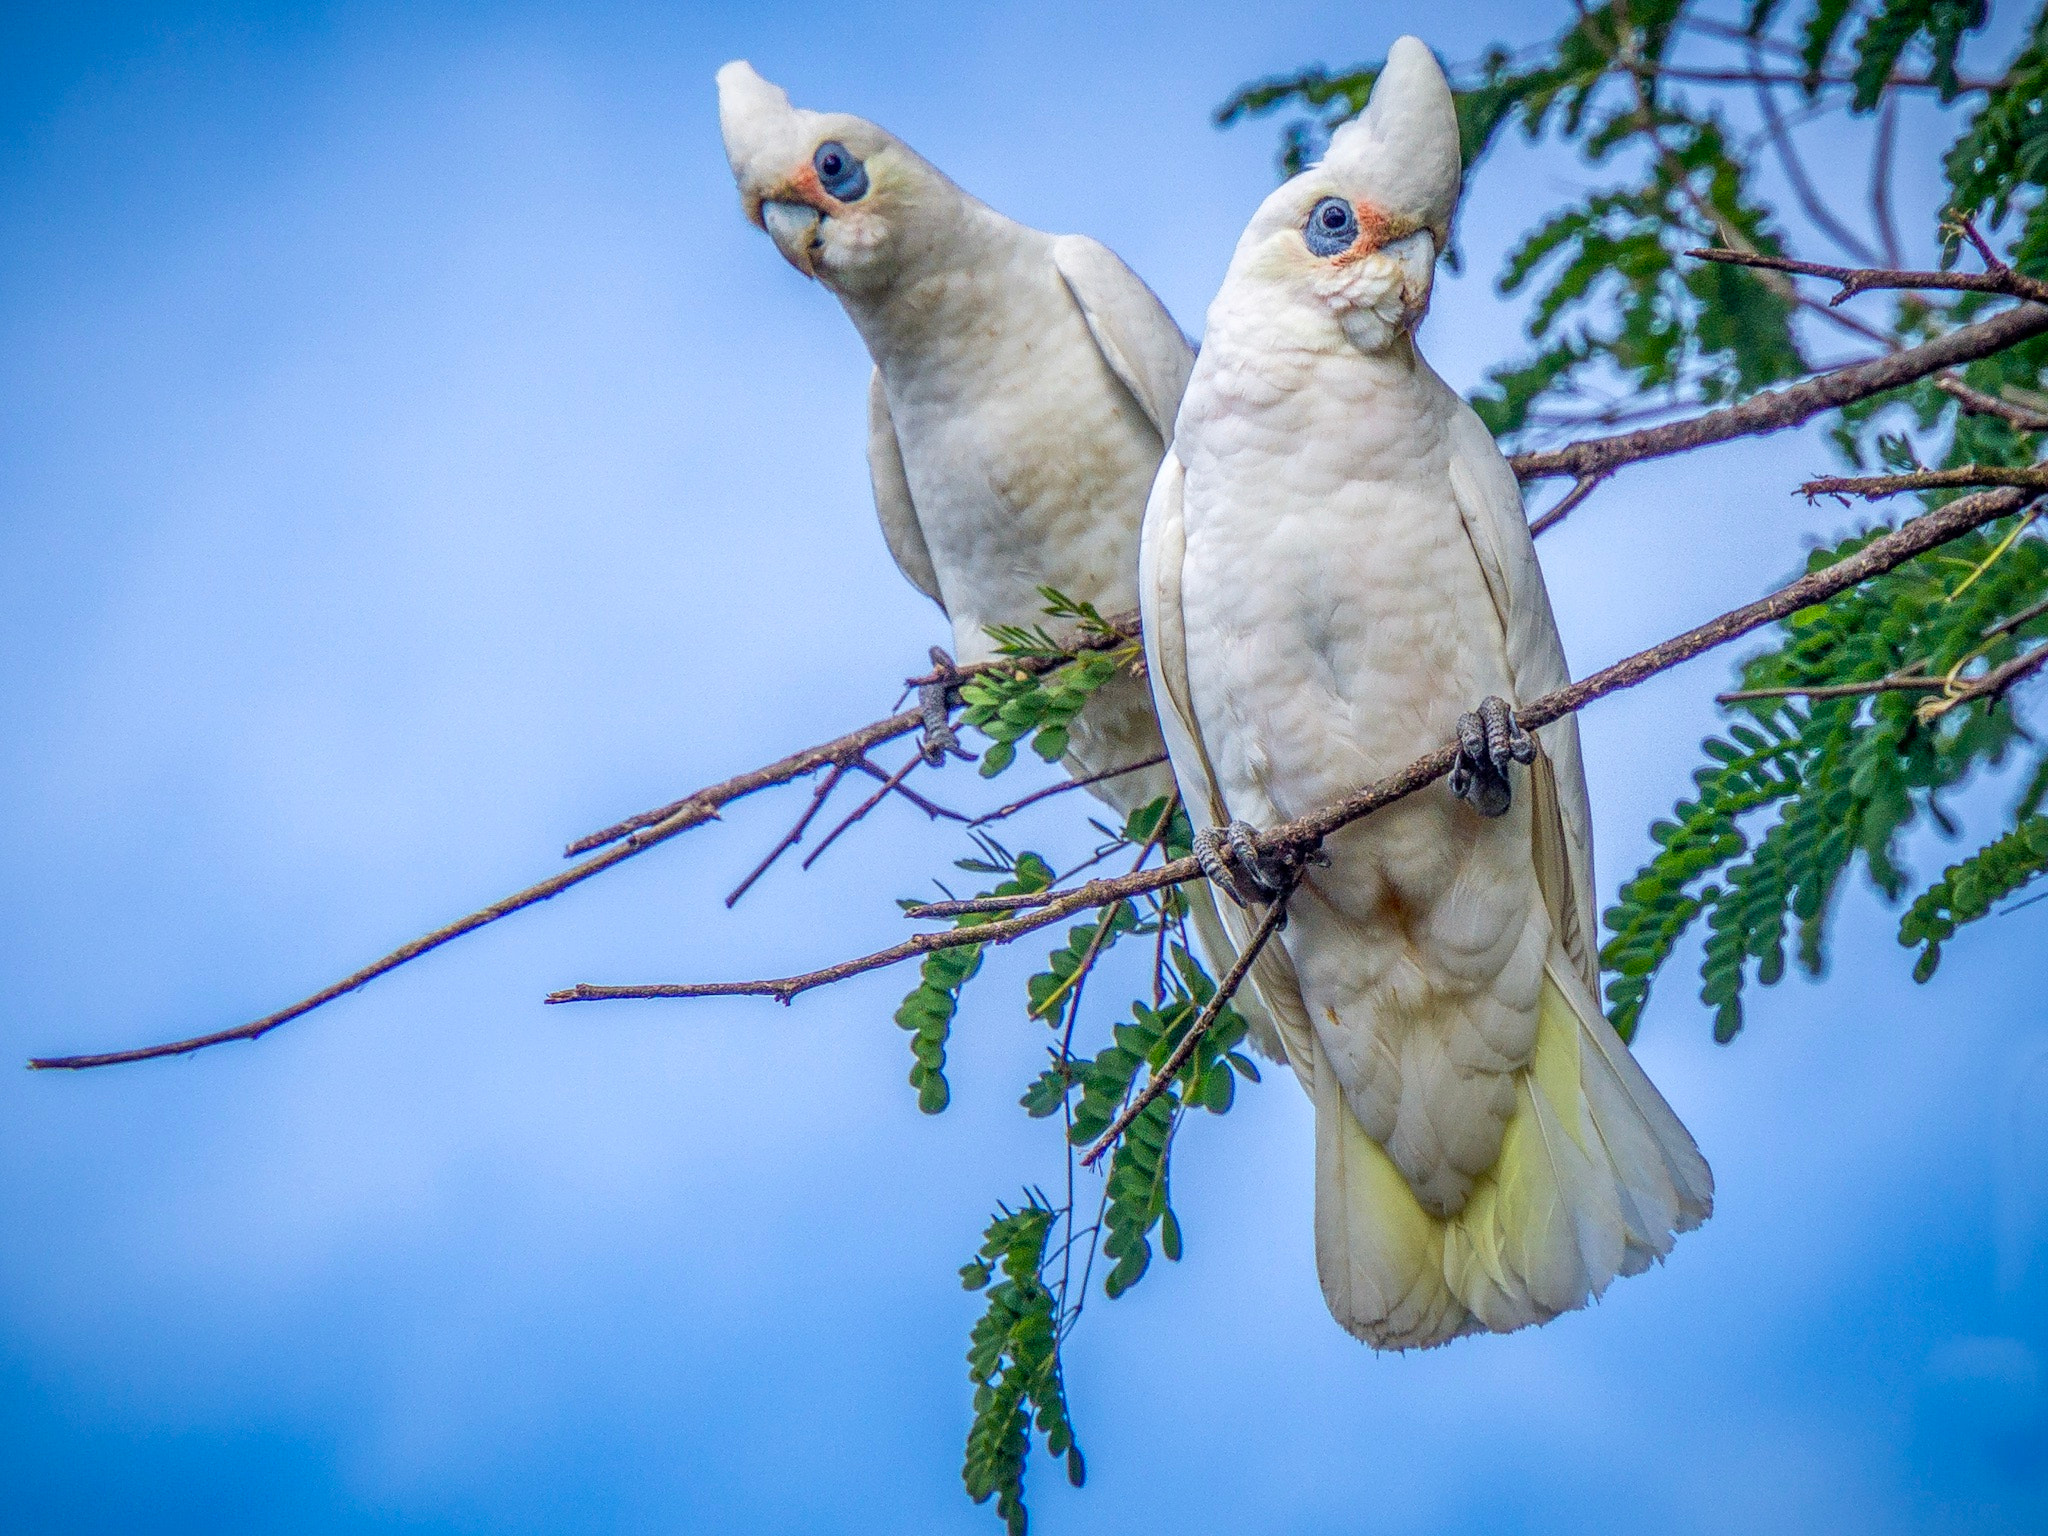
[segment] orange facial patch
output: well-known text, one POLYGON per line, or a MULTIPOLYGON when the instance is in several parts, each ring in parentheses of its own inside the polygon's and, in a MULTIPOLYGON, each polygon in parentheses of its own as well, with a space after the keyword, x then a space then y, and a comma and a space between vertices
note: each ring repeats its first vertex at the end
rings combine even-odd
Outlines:
POLYGON ((1343 252, 1329 259, 1333 265, 1344 265, 1359 261, 1373 254, 1388 242, 1408 232, 1399 227, 1386 213, 1371 204, 1360 201, 1354 203, 1353 209, 1359 228, 1359 234, 1353 245, 1343 252))

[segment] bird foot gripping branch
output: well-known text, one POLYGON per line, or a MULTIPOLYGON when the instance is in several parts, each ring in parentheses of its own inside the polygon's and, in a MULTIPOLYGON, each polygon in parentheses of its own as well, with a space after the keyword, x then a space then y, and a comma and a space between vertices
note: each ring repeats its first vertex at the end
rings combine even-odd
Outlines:
POLYGON ((1511 708, 1501 698, 1490 696, 1482 700, 1476 710, 1462 714, 1457 721, 1458 757, 1449 777, 1451 792, 1468 802, 1483 816, 1494 819, 1506 813, 1512 802, 1512 787, 1509 775, 1510 763, 1531 764, 1537 751, 1534 739, 1517 721, 1511 708))
POLYGON ((917 689, 918 704, 923 723, 920 750, 924 762, 931 767, 941 767, 949 755, 967 761, 974 760, 974 754, 961 746, 950 720, 953 697, 960 681, 956 665, 951 655, 943 647, 932 646, 928 654, 935 670, 930 680, 919 683, 917 689))
POLYGON ((1290 846, 1278 849, 1261 848, 1258 831, 1244 821, 1233 821, 1224 826, 1201 829, 1193 838, 1193 853, 1207 879, 1223 891, 1242 909, 1281 900, 1294 887, 1307 863, 1328 864, 1328 857, 1317 847, 1303 853, 1290 846))

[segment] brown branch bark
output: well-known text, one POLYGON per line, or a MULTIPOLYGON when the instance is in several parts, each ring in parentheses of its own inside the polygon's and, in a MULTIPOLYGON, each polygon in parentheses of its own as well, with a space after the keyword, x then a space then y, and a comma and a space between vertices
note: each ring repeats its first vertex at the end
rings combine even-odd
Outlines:
POLYGON ((1865 291, 1930 290, 1984 292, 2025 299, 2037 303, 2048 302, 2048 285, 2004 266, 1981 273, 1951 272, 1881 268, 1856 268, 1809 262, 1733 249, 1695 248, 1683 253, 1693 258, 1789 274, 1817 277, 1838 283, 1839 291, 1827 301, 1831 307, 1865 291))
POLYGON ((1580 478, 1608 474, 1621 467, 1738 438, 1763 435, 1801 425, 1815 415, 1886 392, 1932 374, 2000 351, 2048 331, 2048 305, 2022 304, 1934 340, 1754 396, 1735 405, 1663 425, 1513 456, 1509 462, 1520 480, 1565 476, 1580 478))
POLYGON ((1166 763, 1168 759, 1163 753, 1135 763, 1068 780, 1041 789, 975 818, 966 824, 971 828, 1011 816, 1036 803, 1054 796, 1166 763))
POLYGON ((1826 494, 1845 498, 1859 496, 1868 502, 1911 491, 2002 486, 2041 491, 2048 490, 2048 465, 2020 467, 1967 465, 1952 468, 1863 477, 1819 477, 1801 484, 1799 491, 1811 501, 1826 494))
MULTIPOLYGON (((2032 497, 2014 488, 1999 488, 1963 498, 1914 519, 1834 565, 1800 578, 1782 589, 1519 707, 1516 715, 1525 728, 1537 729, 1607 694, 1633 686, 1658 673, 1834 595, 2025 505, 2032 497)), ((786 1004, 805 991, 945 948, 1012 941, 1077 912, 1200 877, 1199 863, 1191 856, 1120 877, 1096 879, 1069 890, 1003 900, 1004 915, 982 924, 917 935, 885 949, 809 972, 765 980, 637 985, 580 985, 548 995, 548 1003, 741 995, 769 996, 786 1004)), ((1282 860, 1304 860, 1331 833, 1448 775, 1457 751, 1448 743, 1336 805, 1269 829, 1258 836, 1259 850, 1282 860)))
POLYGON ((811 802, 788 831, 725 899, 725 906, 730 910, 760 878, 770 869, 783 853, 799 842, 813 819, 847 772, 846 767, 836 764, 813 792, 811 802))
POLYGON ((915 753, 898 769, 884 778, 872 795, 836 824, 821 842, 802 862, 802 869, 807 871, 842 834, 860 821, 891 792, 900 788, 904 779, 918 767, 926 764, 927 760, 921 751, 915 753))
MULTIPOLYGON (((35 1058, 29 1064, 37 1069, 84 1069, 175 1056, 226 1043, 256 1039, 461 936, 550 898, 629 858, 719 816, 723 807, 741 798, 805 777, 822 769, 866 771, 885 778, 866 759, 867 751, 922 727, 922 711, 911 708, 706 788, 573 843, 572 850, 612 847, 549 878, 413 940, 363 968, 284 1009, 235 1027, 123 1051, 35 1058)), ((1043 672, 1062 664, 1066 657, 1005 658, 956 669, 948 675, 963 681, 996 669, 1043 672)), ((1117 635, 1080 638, 1071 643, 1074 651, 1104 649, 1126 642, 1136 623, 1133 617, 1119 616, 1109 621, 1120 629, 1117 635)), ((931 814, 966 818, 909 795, 931 814)), ((913 685, 932 678, 910 679, 913 685)))
MULTIPOLYGON (((913 709, 757 770, 625 819, 571 843, 564 852, 569 858, 632 835, 636 830, 662 822, 695 803, 714 799, 718 807, 742 796, 785 783, 831 765, 862 769, 857 759, 872 749, 922 726, 922 711, 913 709)), ((959 666, 905 680, 912 687, 940 680, 964 682, 996 670, 1041 673, 1063 664, 1069 656, 1005 658, 959 666)), ((1109 649, 1136 634, 1136 616, 1120 615, 1108 620, 1118 631, 1114 636, 1080 636, 1069 643, 1070 652, 1109 649)), ((928 814, 957 814, 924 804, 928 814)))
POLYGON ((1539 535, 1560 521, 1590 496, 1608 478, 1604 473, 1580 478, 1560 500, 1530 522, 1531 537, 1539 535))
POLYGON ((1943 374, 1935 377, 1933 386, 1956 399, 1965 414, 1986 415, 2002 418, 2018 430, 2031 433, 2048 430, 2048 414, 1976 389, 1954 374, 1943 374))

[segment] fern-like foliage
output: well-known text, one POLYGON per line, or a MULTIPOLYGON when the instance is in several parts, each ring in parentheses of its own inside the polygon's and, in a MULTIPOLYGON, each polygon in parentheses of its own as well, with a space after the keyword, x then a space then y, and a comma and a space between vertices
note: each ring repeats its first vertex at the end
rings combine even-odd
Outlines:
POLYGON ((1064 1460, 1068 1477, 1077 1488, 1085 1482, 1085 1463, 1069 1420, 1059 1349, 1061 1329, 1057 1299, 1045 1276, 1048 1242, 1057 1224, 1057 1213, 1033 1191, 1020 1211, 999 1206, 977 1255, 960 1270, 964 1288, 985 1294, 986 1310, 973 1329, 967 1358, 974 1389, 974 1417, 967 1441, 963 1477, 970 1497, 978 1504, 993 1498, 1011 1536, 1022 1536, 1029 1526, 1022 1482, 1034 1427, 1043 1437, 1049 1454, 1064 1460))
MULTIPOLYGON (((1694 773, 1697 793, 1651 829, 1660 850, 1622 890, 1605 919, 1613 935, 1602 952, 1611 1018, 1625 1037, 1634 1034, 1652 979, 1683 933, 1703 916, 1708 922, 1702 997, 1715 1011, 1715 1037, 1726 1042, 1741 1028, 1745 976, 1772 985, 1784 974, 1788 938, 1804 971, 1817 976, 1826 969, 1826 918, 1845 872, 1859 858, 1879 891, 1897 900, 1910 886, 1897 847, 1902 833, 1923 817, 1945 831, 1955 827, 1941 799, 2021 743, 2010 705, 1987 696, 1944 707, 1971 679, 2048 635, 2048 614, 2000 628, 2048 588, 2048 541, 2017 531, 2014 517, 1792 617, 1779 631, 1779 643, 1744 664, 1740 689, 1767 696, 1736 701, 1737 722, 1703 744, 1709 762, 1694 773), (1906 685, 1865 692, 1843 691, 1904 678, 1906 685)), ((1815 570, 1855 553, 1875 534, 1864 534, 1809 557, 1815 570)))

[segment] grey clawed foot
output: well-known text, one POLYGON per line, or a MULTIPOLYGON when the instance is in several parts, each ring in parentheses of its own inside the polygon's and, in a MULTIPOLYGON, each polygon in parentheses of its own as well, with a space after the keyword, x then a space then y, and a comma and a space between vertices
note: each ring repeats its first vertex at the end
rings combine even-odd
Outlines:
POLYGON ((1471 712, 1461 715, 1456 723, 1460 749, 1449 779, 1452 793, 1468 801, 1483 817, 1499 817, 1509 809, 1513 799, 1508 765, 1533 762, 1537 748, 1533 737, 1518 724, 1509 706, 1498 697, 1488 696, 1471 712))
POLYGON ((962 747, 951 725, 949 696, 955 664, 949 653, 938 647, 931 647, 930 658, 938 675, 937 680, 918 686, 918 701, 923 723, 919 750, 926 763, 934 767, 941 766, 949 754, 964 760, 972 760, 974 755, 962 747))
POLYGON ((1192 850, 1205 875, 1241 907, 1269 903, 1293 888, 1296 870, 1284 860, 1274 858, 1259 851, 1255 829, 1243 821, 1233 821, 1222 827, 1208 827, 1196 833, 1192 850))

